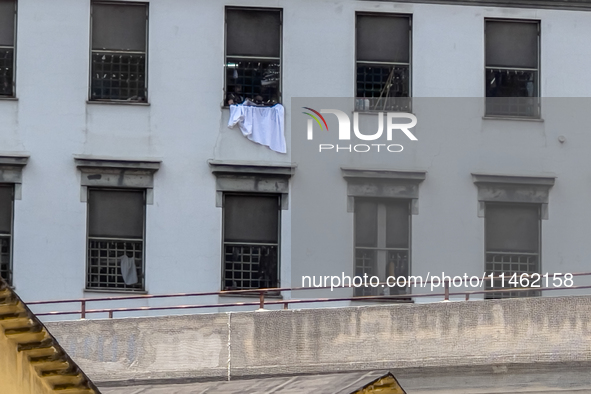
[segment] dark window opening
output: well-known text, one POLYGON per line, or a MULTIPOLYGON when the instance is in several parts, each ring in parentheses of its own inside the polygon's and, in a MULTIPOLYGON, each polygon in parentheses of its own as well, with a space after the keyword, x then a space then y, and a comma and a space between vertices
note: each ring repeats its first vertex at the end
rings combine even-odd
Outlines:
POLYGON ((0 97, 14 97, 15 73, 15 42, 16 8, 16 0, 0 0, 0 97))
POLYGON ((279 256, 280 196, 272 195, 246 195, 224 194, 223 268, 223 290, 270 288, 279 287, 279 256))
MULTIPOLYGON (((518 283, 522 273, 529 275, 540 272, 540 237, 541 233, 540 206, 536 204, 511 204, 487 203, 485 209, 486 260, 485 265, 486 275, 498 276, 504 273, 505 279, 503 288, 500 279, 494 280, 492 286, 488 280, 487 285, 487 290, 502 289, 507 290, 513 286, 508 283, 514 273, 518 283)), ((490 293, 486 294, 486 298, 501 298, 538 296, 540 291, 525 291, 490 293)))
POLYGON ((123 4, 113 3, 93 2, 92 7, 92 15, 91 100, 103 100, 145 102, 147 98, 146 70, 147 66, 147 5, 140 3, 127 3, 123 4))
POLYGON ((410 16, 391 15, 375 15, 357 14, 356 24, 356 111, 399 111, 410 112, 411 101, 410 96, 411 21, 410 16))
POLYGON ((0 275, 10 286, 12 283, 12 244, 13 222, 14 192, 14 186, 12 185, 0 184, 0 275))
POLYGON ((226 55, 225 64, 226 68, 225 105, 240 104, 248 99, 258 104, 273 104, 281 102, 281 10, 261 10, 229 8, 226 11, 226 55))
MULTIPOLYGON (((363 277, 366 273, 368 277, 377 276, 383 284, 389 277, 408 277, 410 273, 410 229, 411 219, 410 204, 409 200, 385 199, 355 198, 355 275, 363 277)), ((355 288, 355 296, 390 295, 399 295, 410 294, 410 287, 390 287, 381 285, 377 287, 365 286, 355 288)))
POLYGON ((145 191, 129 190, 110 190, 90 189, 88 197, 88 220, 87 275, 86 288, 91 289, 122 290, 144 290, 144 257, 145 191))
POLYGON ((502 21, 486 20, 486 68, 485 72, 486 110, 486 115, 499 116, 532 117, 539 117, 539 23, 524 21, 502 21))

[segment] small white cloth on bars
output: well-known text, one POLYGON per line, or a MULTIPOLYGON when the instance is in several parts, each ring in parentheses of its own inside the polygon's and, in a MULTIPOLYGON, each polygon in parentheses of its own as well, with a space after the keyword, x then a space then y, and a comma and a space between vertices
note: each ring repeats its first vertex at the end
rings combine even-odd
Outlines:
POLYGON ((122 276, 125 284, 128 285, 132 285, 137 284, 138 280, 137 273, 137 269, 135 263, 135 259, 131 258, 126 255, 122 255, 120 259, 120 267, 122 276))
POLYGON ((238 124, 243 135, 252 141, 268 147, 274 151, 281 153, 286 153, 286 145, 284 131, 284 108, 281 104, 277 104, 271 107, 267 107, 251 105, 231 105, 228 127, 231 128, 238 124))

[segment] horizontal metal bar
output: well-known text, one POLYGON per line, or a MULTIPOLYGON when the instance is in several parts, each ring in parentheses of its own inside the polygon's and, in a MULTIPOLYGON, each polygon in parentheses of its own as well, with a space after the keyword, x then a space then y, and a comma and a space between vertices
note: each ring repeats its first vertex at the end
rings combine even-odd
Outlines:
POLYGON ((276 246, 279 244, 275 243, 249 243, 231 242, 224 242, 224 245, 233 245, 256 246, 276 246))
POLYGON ((109 241, 114 242, 143 242, 142 238, 137 239, 125 238, 114 238, 94 237, 88 237, 89 240, 109 241))
MULTIPOLYGON (((438 297, 483 294, 507 292, 532 291, 571 290, 590 289, 591 286, 575 286, 571 287, 527 288, 502 289, 446 293, 431 293, 415 294, 372 296, 346 297, 334 298, 325 298, 290 300, 265 301, 265 305, 284 305, 306 303, 331 302, 354 301, 367 301, 385 299, 401 299, 431 297, 438 297)), ((145 307, 105 309, 86 310, 85 314, 96 313, 131 312, 136 311, 170 310, 189 309, 220 308, 242 306, 260 306, 260 301, 255 302, 246 302, 215 304, 189 305, 154 307, 145 307)), ((37 316, 49 316, 79 314, 83 311, 63 311, 36 313, 37 316)))
POLYGON ((520 71, 529 71, 538 72, 538 69, 536 68, 525 68, 505 67, 500 67, 486 66, 485 69, 492 70, 497 70, 520 71))
POLYGON ((390 250, 395 251, 399 250, 400 251, 409 251, 409 248, 387 248, 369 247, 355 247, 356 251, 357 249, 370 250, 376 250, 380 251, 380 250, 384 251, 388 251, 390 250))
POLYGON ((90 52, 94 53, 113 54, 130 54, 145 55, 146 53, 147 52, 135 51, 115 50, 96 50, 94 49, 90 52))
POLYGON ((0 45, 0 49, 14 49, 14 46, 6 46, 0 45))
POLYGON ((410 63, 393 62, 389 62, 369 61, 363 61, 357 60, 356 63, 359 64, 378 65, 385 65, 404 66, 410 66, 410 63))
MULTIPOLYGON (((180 293, 152 295, 147 294, 141 295, 117 297, 87 298, 58 300, 36 301, 27 302, 28 305, 57 304, 70 303, 79 303, 83 301, 91 302, 112 301, 140 299, 163 298, 191 297, 221 295, 246 294, 258 295, 261 292, 274 292, 316 290, 320 290, 333 288, 337 290, 355 288, 351 285, 345 286, 304 287, 280 288, 271 288, 255 289, 233 290, 209 292, 191 293, 180 293)), ((591 276, 591 272, 585 272, 581 273, 570 273, 573 277, 578 276, 591 276)), ((492 279, 501 279, 501 276, 493 276, 492 279)), ((563 277, 568 273, 561 273, 558 277, 563 277)), ((490 280, 492 276, 488 275, 484 280, 490 280)), ((377 285, 387 285, 387 282, 381 282, 377 285)), ((426 284, 434 281, 427 280, 422 282, 426 284)), ((408 275, 411 276, 423 277, 420 275, 408 275)), ((572 287, 562 289, 571 289, 572 287)), ((464 292, 460 294, 466 294, 464 292)))
POLYGON ((266 57, 246 56, 236 56, 226 55, 226 60, 231 59, 255 61, 276 60, 278 61, 282 58, 278 57, 266 57))
POLYGON ((486 254, 495 254, 514 255, 526 255, 539 256, 539 253, 520 252, 513 252, 495 251, 486 251, 486 254))

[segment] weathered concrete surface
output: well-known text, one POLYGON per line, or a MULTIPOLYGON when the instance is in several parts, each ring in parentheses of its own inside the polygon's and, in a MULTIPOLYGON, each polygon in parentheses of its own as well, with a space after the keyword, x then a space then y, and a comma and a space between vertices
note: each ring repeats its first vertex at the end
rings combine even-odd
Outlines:
POLYGON ((78 321, 47 323, 48 327, 72 357, 95 382, 114 382, 128 380, 188 379, 226 379, 230 373, 231 378, 363 370, 389 370, 425 368, 494 367, 503 371, 504 365, 532 365, 591 362, 591 296, 543 298, 438 303, 415 305, 391 305, 257 312, 240 312, 219 314, 78 321))

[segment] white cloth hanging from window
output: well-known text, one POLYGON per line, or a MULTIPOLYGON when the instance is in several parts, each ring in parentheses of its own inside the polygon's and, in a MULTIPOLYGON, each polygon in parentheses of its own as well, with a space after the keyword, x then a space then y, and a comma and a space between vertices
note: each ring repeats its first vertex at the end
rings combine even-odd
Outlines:
POLYGON ((271 107, 267 107, 251 105, 230 105, 230 118, 227 126, 232 129, 237 123, 243 135, 252 141, 268 147, 274 151, 281 153, 286 153, 286 145, 284 133, 284 108, 281 104, 277 104, 271 107))
POLYGON ((137 269, 135 263, 135 259, 124 255, 120 259, 120 267, 122 276, 125 284, 128 285, 132 285, 137 284, 138 280, 137 273, 137 269))

